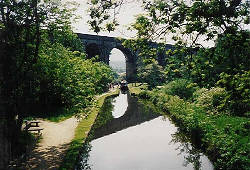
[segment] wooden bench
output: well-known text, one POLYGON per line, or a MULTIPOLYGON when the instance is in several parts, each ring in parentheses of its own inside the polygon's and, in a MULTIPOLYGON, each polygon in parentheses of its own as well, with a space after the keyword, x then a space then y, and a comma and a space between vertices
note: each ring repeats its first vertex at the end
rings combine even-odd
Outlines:
POLYGON ((42 123, 39 121, 25 121, 26 127, 25 125, 24 130, 29 131, 37 131, 38 135, 39 134, 42 132, 40 131, 44 129, 43 128, 39 128, 29 129, 32 127, 39 127, 39 123, 42 123))
POLYGON ((30 121, 31 127, 39 127, 39 123, 42 123, 39 121, 30 121))
POLYGON ((25 121, 26 127, 28 126, 33 127, 39 127, 39 123, 42 123, 39 121, 25 121))
POLYGON ((38 128, 34 129, 29 129, 26 131, 37 131, 38 135, 39 134, 42 132, 40 131, 44 129, 42 128, 38 128))

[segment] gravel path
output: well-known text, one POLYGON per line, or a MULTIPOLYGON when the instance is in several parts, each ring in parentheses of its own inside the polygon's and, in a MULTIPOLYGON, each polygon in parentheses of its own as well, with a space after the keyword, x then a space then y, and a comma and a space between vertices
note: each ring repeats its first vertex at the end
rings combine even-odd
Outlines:
POLYGON ((70 143, 74 136, 74 132, 76 127, 77 127, 78 123, 77 118, 73 117, 62 122, 58 123, 51 122, 42 120, 40 120, 41 122, 40 127, 43 128, 42 133, 42 138, 41 140, 34 150, 33 150, 27 163, 27 169, 58 169, 65 153, 65 152, 69 146, 70 143))
MULTIPOLYGON (((74 137, 75 128, 76 128, 78 124, 78 120, 73 116, 73 117, 61 122, 57 123, 42 120, 38 120, 42 123, 40 123, 40 128, 43 128, 42 133, 42 139, 31 153, 27 162, 27 165, 25 169, 31 169, 42 170, 46 169, 51 170, 58 169, 58 168, 63 160, 64 155, 65 155, 70 143, 74 137)), ((115 90, 119 87, 115 86, 114 88, 110 89, 110 92, 115 90)), ((106 94, 105 92, 104 94, 97 96, 97 99, 102 96, 106 94)))

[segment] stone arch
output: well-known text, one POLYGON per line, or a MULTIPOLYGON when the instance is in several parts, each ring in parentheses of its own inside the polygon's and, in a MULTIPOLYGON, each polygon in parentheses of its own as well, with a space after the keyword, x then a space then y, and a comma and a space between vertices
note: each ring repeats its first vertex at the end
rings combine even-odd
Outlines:
POLYGON ((87 58, 91 58, 97 56, 95 55, 99 55, 99 61, 101 61, 107 64, 109 64, 109 59, 111 50, 114 48, 120 49, 119 50, 125 55, 126 63, 127 82, 134 82, 136 79, 136 65, 137 55, 131 51, 131 50, 124 47, 121 40, 114 37, 103 36, 77 33, 78 36, 82 41, 85 47, 85 51, 87 55, 87 58))
MULTIPOLYGON (((127 81, 132 82, 136 80, 136 73, 137 67, 136 63, 137 59, 137 53, 134 52, 122 46, 122 40, 112 37, 96 35, 85 34, 77 33, 78 36, 82 41, 85 46, 85 50, 87 54, 87 58, 90 58, 96 56, 94 55, 98 55, 100 56, 99 61, 101 61, 107 64, 109 64, 109 56, 112 49, 115 48, 119 49, 125 55, 126 61, 126 65, 127 81)), ((163 65, 163 67, 166 63, 165 62, 166 57, 167 57, 165 53, 161 53, 163 54, 159 54, 158 58, 159 64, 163 65)), ((166 50, 168 49, 172 49, 173 47, 172 45, 168 44, 166 45, 165 46, 166 50)), ((160 44, 153 42, 151 42, 152 46, 157 46, 160 44)))
MULTIPOLYGON (((132 52, 132 51, 127 48, 126 48, 120 44, 116 44, 118 45, 112 46, 114 47, 109 49, 109 55, 114 48, 115 48, 119 50, 124 54, 126 63, 126 78, 128 82, 134 82, 136 79, 136 57, 132 52)), ((108 62, 109 60, 110 54, 108 57, 108 62)))

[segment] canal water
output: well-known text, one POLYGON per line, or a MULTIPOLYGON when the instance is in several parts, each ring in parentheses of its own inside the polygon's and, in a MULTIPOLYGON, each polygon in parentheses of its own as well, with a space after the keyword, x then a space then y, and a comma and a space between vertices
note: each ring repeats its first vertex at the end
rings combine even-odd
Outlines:
POLYGON ((146 105, 139 102, 137 98, 133 97, 128 94, 119 94, 119 96, 112 98, 107 98, 104 104, 90 133, 88 140, 83 147, 81 152, 79 164, 77 165, 76 169, 89 170, 200 170, 213 170, 213 166, 209 159, 191 144, 186 136, 180 132, 178 128, 166 117, 161 116, 160 114, 156 113, 146 105))

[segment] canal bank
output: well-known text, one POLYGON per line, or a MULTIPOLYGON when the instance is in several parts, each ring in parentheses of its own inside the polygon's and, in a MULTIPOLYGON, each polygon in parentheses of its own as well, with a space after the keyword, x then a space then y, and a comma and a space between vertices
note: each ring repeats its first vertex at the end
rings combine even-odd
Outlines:
POLYGON ((95 106, 92 108, 90 108, 90 111, 87 117, 82 119, 81 120, 75 130, 75 133, 74 138, 71 142, 69 148, 66 152, 66 154, 59 169, 62 170, 67 170, 74 169, 74 167, 78 158, 80 152, 83 144, 85 141, 88 135, 91 128, 95 121, 100 109, 102 106, 106 98, 110 96, 117 96, 119 92, 119 90, 118 89, 114 89, 114 90, 97 97, 97 101, 95 106))
POLYGON ((114 170, 117 169, 122 170, 133 169, 155 169, 159 170, 168 169, 188 170, 197 169, 213 169, 213 166, 206 156, 193 146, 185 135, 167 118, 156 112, 146 105, 138 101, 138 98, 132 96, 128 93, 127 95, 122 94, 114 99, 110 98, 106 99, 94 124, 92 127, 90 134, 82 149, 80 159, 77 168, 82 170, 89 169, 95 170, 104 169, 114 170), (118 110, 115 107, 121 108, 127 104, 127 108, 118 110))
POLYGON ((249 155, 250 151, 249 142, 249 118, 233 116, 227 115, 222 113, 216 114, 208 114, 202 107, 194 102, 185 100, 180 98, 179 96, 166 94, 162 88, 155 89, 152 91, 142 90, 138 87, 132 89, 135 95, 142 99, 147 101, 152 104, 164 114, 169 116, 185 133, 188 136, 194 141, 194 143, 206 153, 213 162, 215 169, 223 169, 234 170, 238 169, 247 170, 249 169, 249 155))

